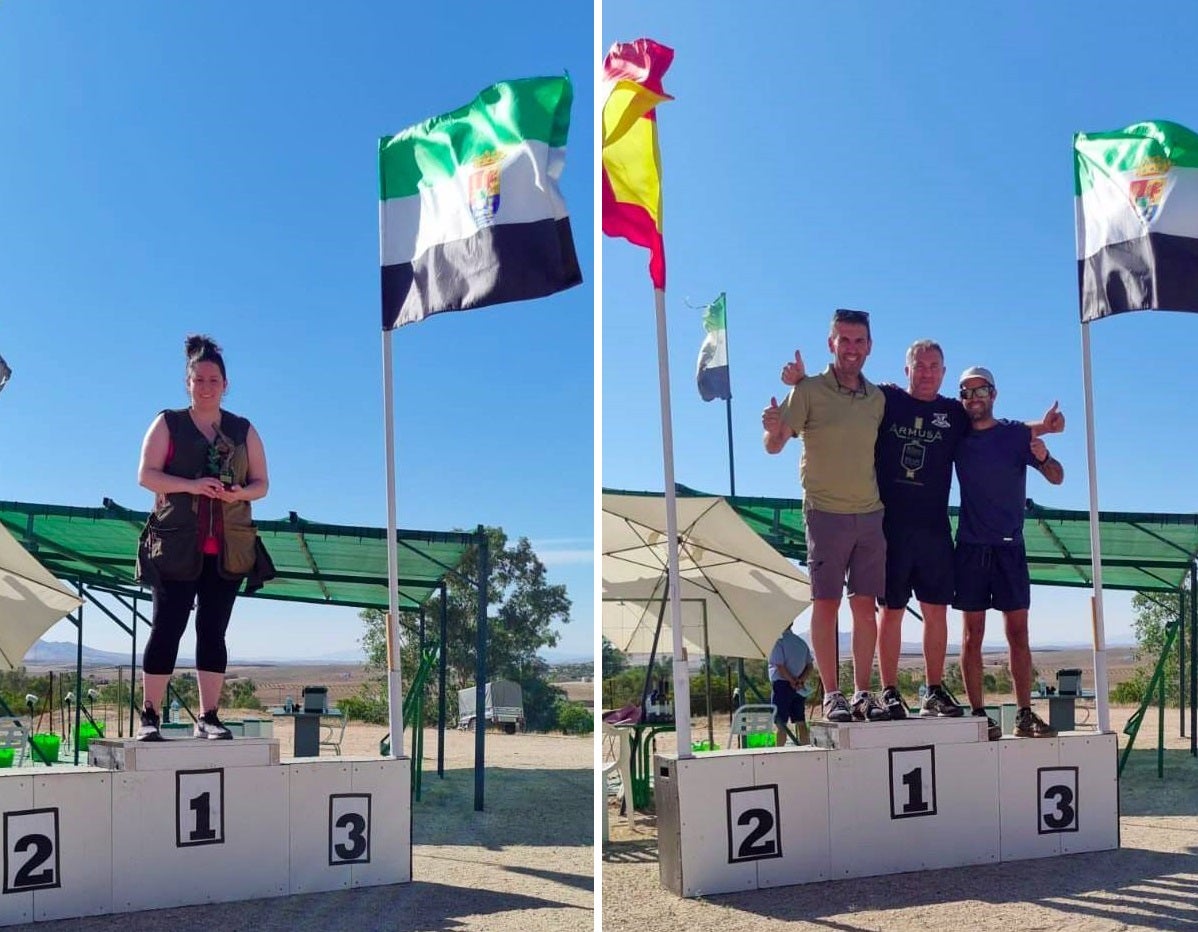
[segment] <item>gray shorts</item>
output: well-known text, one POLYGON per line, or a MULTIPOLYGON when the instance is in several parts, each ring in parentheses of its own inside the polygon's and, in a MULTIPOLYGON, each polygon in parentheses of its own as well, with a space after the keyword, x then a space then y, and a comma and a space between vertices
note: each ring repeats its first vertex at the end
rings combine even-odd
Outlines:
POLYGON ((850 597, 858 596, 883 597, 885 590, 886 543, 883 528, 883 510, 862 514, 835 514, 805 507, 804 512, 808 554, 807 569, 810 577, 813 599, 839 599, 843 595, 847 577, 847 592, 850 597))

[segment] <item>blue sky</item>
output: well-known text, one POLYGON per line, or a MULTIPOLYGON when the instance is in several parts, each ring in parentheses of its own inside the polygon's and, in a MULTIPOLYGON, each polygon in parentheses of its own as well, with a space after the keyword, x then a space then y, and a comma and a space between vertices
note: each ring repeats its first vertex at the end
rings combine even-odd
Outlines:
MULTIPOLYGON (((1110 130, 1150 118, 1198 126, 1191 57, 1198 35, 1192 5, 1164 2, 1140 19, 1123 4, 816 3, 739 5, 665 0, 651 5, 609 0, 603 4, 602 46, 647 35, 677 50, 664 86, 677 100, 658 108, 662 160, 676 481, 719 494, 729 490, 724 405, 700 401, 693 378, 702 332, 700 311, 687 309, 726 292, 737 493, 799 497, 796 447, 772 458, 761 450, 760 411, 772 395, 783 395, 778 370, 799 348, 812 369, 827 365, 827 322, 836 306, 870 310, 875 344, 865 372, 876 380, 903 381, 903 351, 915 338, 932 337, 945 346, 948 394, 967 365, 986 365, 997 376, 999 416, 1031 419, 1058 398, 1069 422, 1066 434, 1046 439, 1067 473, 1061 488, 1030 474, 1027 494, 1045 506, 1086 509, 1088 498, 1080 326, 1078 322, 1071 149, 1073 132, 1110 130)), ((1103 510, 1193 512, 1192 360, 1198 321, 1185 314, 1137 313, 1098 322, 1091 330, 1099 502, 1103 510)), ((603 239, 602 482, 606 487, 661 490, 663 483, 652 294, 643 249, 603 239)), ((1088 591, 1035 589, 1030 624, 1033 643, 1090 642, 1088 591)), ((1129 596, 1106 594, 1107 640, 1131 639, 1129 596)), ((987 643, 1003 644, 1001 621, 991 618, 987 643)), ((919 640, 919 622, 904 625, 904 640, 919 640)), ((952 613, 949 638, 959 639, 959 615, 952 613)))
MULTIPOLYGON (((0 499, 97 507, 106 495, 129 507, 149 508, 150 496, 135 483, 142 434, 159 409, 185 406, 183 340, 188 332, 210 333, 224 348, 230 383, 226 407, 253 420, 267 447, 272 490, 254 509, 261 518, 281 518, 293 510, 314 521, 386 525, 378 259, 377 138, 464 104, 496 80, 569 71, 576 89, 564 184, 585 285, 544 300, 443 316, 396 331, 393 339, 399 526, 445 531, 500 524, 511 537, 527 536, 549 568, 551 582, 566 583, 575 608, 556 653, 590 655, 593 648, 593 11, 533 0, 519 6, 427 7, 416 17, 394 2, 95 5, 74 1, 0 5, 0 350, 15 372, 0 399, 0 499)), ((242 600, 228 636, 232 656, 307 657, 354 649, 362 628, 354 610, 242 600)), ((93 647, 127 651, 127 636, 93 610, 85 641, 93 647)), ((47 637, 73 641, 75 629, 59 624, 47 637)))

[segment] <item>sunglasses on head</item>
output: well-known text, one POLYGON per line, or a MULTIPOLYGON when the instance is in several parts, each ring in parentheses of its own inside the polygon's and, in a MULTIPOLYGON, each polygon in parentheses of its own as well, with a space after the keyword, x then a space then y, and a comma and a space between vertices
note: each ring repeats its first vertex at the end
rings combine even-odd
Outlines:
POLYGON ((868 324, 870 317, 869 313, 865 311, 846 309, 837 309, 834 313, 833 322, 843 323, 868 324))
POLYGON ((996 388, 988 383, 974 388, 968 388, 962 387, 959 392, 959 396, 961 400, 969 400, 973 398, 979 398, 984 399, 993 397, 996 388))

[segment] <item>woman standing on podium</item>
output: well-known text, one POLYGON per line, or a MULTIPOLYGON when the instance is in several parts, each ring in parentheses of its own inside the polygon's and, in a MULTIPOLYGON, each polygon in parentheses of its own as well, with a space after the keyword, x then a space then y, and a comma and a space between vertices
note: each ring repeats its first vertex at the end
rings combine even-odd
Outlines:
POLYGON ((153 590, 152 630, 143 656, 143 707, 137 741, 160 741, 160 710, 192 606, 196 605, 196 666, 202 714, 194 729, 195 738, 226 739, 233 737, 217 716, 227 662, 225 633, 241 582, 248 577, 250 592, 273 574, 252 523, 250 502, 267 495, 269 481, 262 439, 249 421, 219 407, 228 385, 221 349, 207 336, 192 335, 186 339, 186 385, 190 403, 186 409, 160 411, 143 440, 138 475, 139 484, 155 493, 155 507, 142 534, 138 556, 138 577, 153 590))

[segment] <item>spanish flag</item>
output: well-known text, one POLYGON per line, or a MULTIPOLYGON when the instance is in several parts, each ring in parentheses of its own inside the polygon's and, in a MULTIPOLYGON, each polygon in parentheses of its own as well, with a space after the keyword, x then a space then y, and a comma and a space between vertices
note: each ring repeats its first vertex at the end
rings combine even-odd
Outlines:
POLYGON ((604 61, 604 78, 608 91, 602 117, 602 229, 606 235, 621 237, 650 250, 649 270, 654 288, 665 289, 665 262, 663 236, 660 157, 654 108, 661 102, 674 99, 662 88, 662 79, 673 60, 675 51, 650 39, 641 38, 629 43, 615 43, 604 61))

